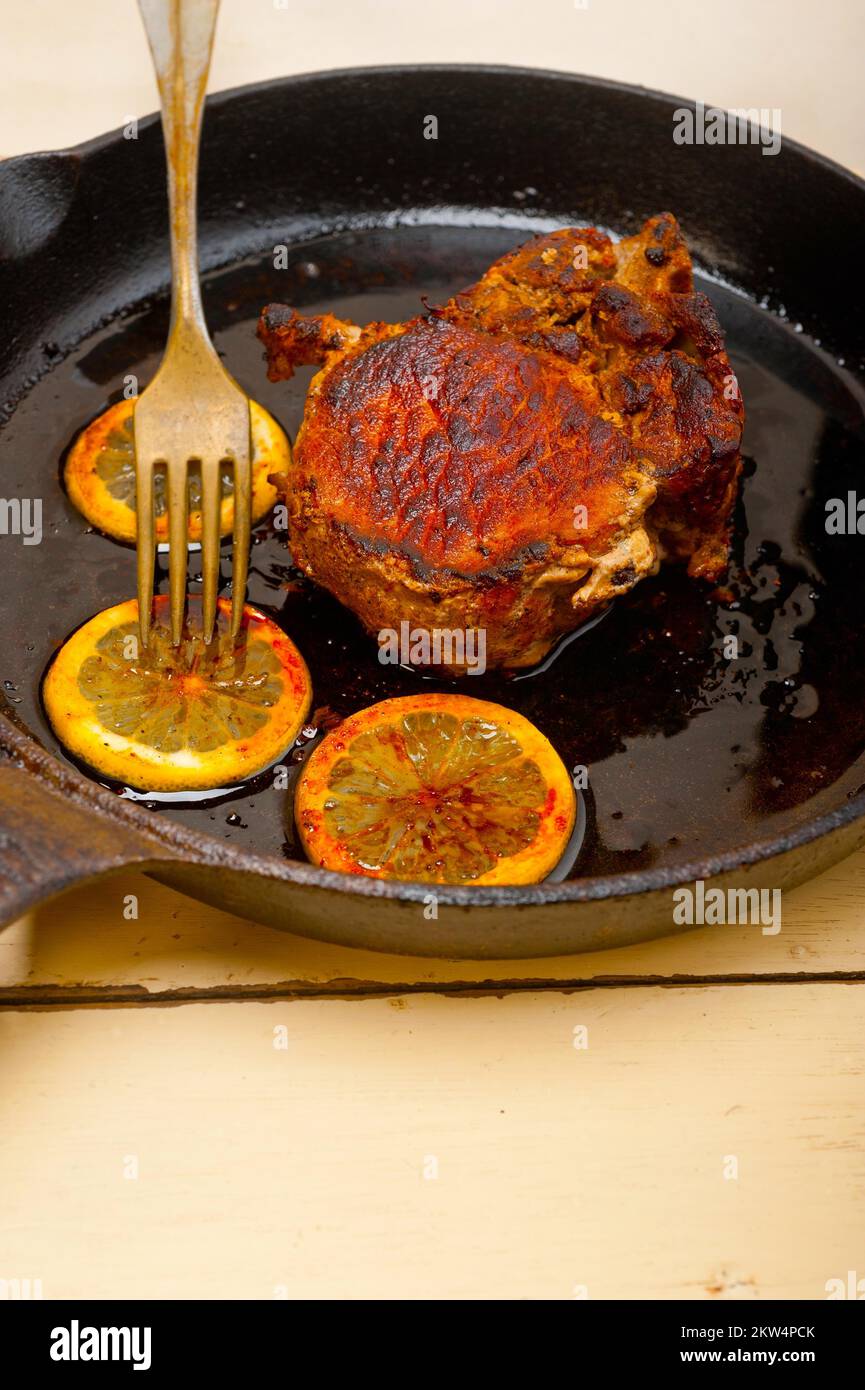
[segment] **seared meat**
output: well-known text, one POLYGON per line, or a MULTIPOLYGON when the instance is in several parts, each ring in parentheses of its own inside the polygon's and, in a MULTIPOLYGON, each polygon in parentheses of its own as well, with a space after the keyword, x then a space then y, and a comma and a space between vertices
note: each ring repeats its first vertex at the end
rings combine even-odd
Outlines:
POLYGON ((406 324, 356 326, 327 315, 306 318, 281 305, 267 306, 258 325, 273 380, 287 378, 300 363, 324 364, 311 386, 287 484, 291 548, 296 563, 355 612, 372 633, 408 622, 429 629, 485 628, 488 666, 524 666, 538 662, 557 640, 669 558, 686 561, 692 575, 715 582, 724 573, 738 476, 743 409, 716 317, 707 297, 694 291, 690 259, 676 221, 664 213, 618 244, 594 228, 569 228, 536 238, 496 262, 476 285, 406 324))

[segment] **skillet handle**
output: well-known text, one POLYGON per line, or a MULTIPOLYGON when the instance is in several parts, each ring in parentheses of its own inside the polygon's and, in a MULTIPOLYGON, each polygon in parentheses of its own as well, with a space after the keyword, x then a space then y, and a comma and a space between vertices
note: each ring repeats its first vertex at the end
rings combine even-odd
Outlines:
POLYGON ((0 929, 38 904, 77 885, 132 865, 151 865, 176 858, 168 846, 158 845, 122 819, 80 804, 71 789, 52 786, 0 756, 0 929))

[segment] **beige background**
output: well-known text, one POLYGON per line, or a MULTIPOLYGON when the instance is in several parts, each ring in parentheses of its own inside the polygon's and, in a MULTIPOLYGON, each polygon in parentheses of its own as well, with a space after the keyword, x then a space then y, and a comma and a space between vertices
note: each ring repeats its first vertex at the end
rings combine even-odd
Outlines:
MULTIPOLYGON (((820 1299, 830 1278, 865 1277, 865 1156, 863 1008, 865 993, 864 854, 785 898, 783 932, 771 939, 748 927, 707 929, 639 948, 545 962, 430 962, 318 946, 198 905, 132 873, 49 905, 0 935, 0 1280, 39 1279, 45 1297, 572 1298, 584 1288, 590 1298, 820 1299), (123 916, 128 894, 137 896, 138 918, 123 916)), ((728 0, 724 5, 593 0, 585 12, 566 0, 305 0, 224 0, 212 88, 298 71, 358 63, 443 60, 520 62, 620 77, 723 105, 781 107, 784 131, 851 165, 865 168, 865 86, 861 79, 865 10, 857 0, 728 0)), ((142 30, 131 0, 1 0, 0 148, 5 154, 72 144, 156 106, 142 30)))
MULTIPOLYGON (((289 73, 352 65, 406 62, 497 62, 549 67, 616 78, 725 106, 780 108, 785 132, 853 167, 865 169, 865 84, 861 79, 865 8, 858 0, 727 0, 713 7, 700 0, 592 0, 584 10, 569 0, 281 0, 223 0, 210 89, 214 90, 289 73)), ((158 106, 142 28, 132 0, 2 0, 3 42, 0 51, 0 148, 6 154, 71 145, 158 106)))

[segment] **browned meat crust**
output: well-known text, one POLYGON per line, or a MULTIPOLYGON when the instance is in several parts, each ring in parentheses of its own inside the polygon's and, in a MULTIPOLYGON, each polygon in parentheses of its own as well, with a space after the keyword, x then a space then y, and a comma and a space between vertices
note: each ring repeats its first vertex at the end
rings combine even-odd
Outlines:
POLYGON ((687 561, 691 574, 716 581, 724 572, 739 469, 742 406, 714 311, 706 297, 694 291, 690 259, 674 217, 664 213, 618 245, 594 228, 567 229, 536 238, 498 261, 476 285, 408 324, 355 326, 326 315, 307 319, 280 305, 266 307, 259 326, 273 380, 288 377, 299 363, 324 363, 312 384, 289 478, 290 540, 295 561, 377 631, 405 620, 425 627, 486 628, 488 665, 518 666, 536 663, 560 637, 656 568, 661 556, 687 561))

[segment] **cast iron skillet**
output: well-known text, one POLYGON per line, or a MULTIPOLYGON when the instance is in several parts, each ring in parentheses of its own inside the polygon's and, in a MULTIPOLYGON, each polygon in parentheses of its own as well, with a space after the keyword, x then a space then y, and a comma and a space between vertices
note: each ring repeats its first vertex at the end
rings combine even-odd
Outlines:
MULTIPOLYGON (((826 535, 825 502, 857 488, 862 458, 865 306, 860 264, 865 184, 789 140, 773 158, 755 144, 718 147, 674 145, 672 112, 686 104, 668 96, 582 77, 504 68, 423 67, 343 71, 293 78, 222 94, 207 103, 201 173, 201 241, 208 315, 232 371, 288 428, 297 429, 309 372, 289 385, 268 386, 252 326, 267 299, 335 309, 358 319, 401 318, 472 280, 492 259, 536 230, 582 221, 625 233, 664 208, 677 213, 723 322, 747 406, 746 470, 728 591, 712 594, 671 569, 640 586, 544 672, 521 682, 481 677, 468 690, 519 707, 549 735, 570 766, 588 767, 584 843, 567 879, 524 888, 439 888, 436 915, 427 886, 342 877, 304 863, 291 837, 290 797, 263 778, 227 797, 151 810, 84 776, 61 752, 42 715, 38 684, 51 654, 72 629, 102 607, 135 594, 134 553, 87 529, 59 487, 60 457, 77 430, 121 393, 128 373, 147 379, 164 344, 168 263, 162 139, 157 118, 143 120, 134 140, 113 133, 72 151, 26 156, 0 165, 0 408, 0 497, 43 500, 43 543, 2 534, 2 671, 7 717, 0 717, 0 921, 78 882, 134 865, 210 903, 283 928, 347 944, 424 954, 478 957, 535 956, 623 944, 673 930, 673 887, 714 878, 721 886, 785 888, 824 868, 865 840, 865 662, 861 642, 861 538, 826 535), (285 246, 288 269, 274 268, 274 246, 285 246), (437 116, 438 139, 425 139, 426 116, 437 116), (739 658, 724 655, 728 637, 739 638, 739 658)), ((416 688, 417 676, 381 668, 352 618, 292 572, 282 538, 263 526, 253 556, 252 598, 278 616, 311 662, 318 726, 369 701, 416 688)))

